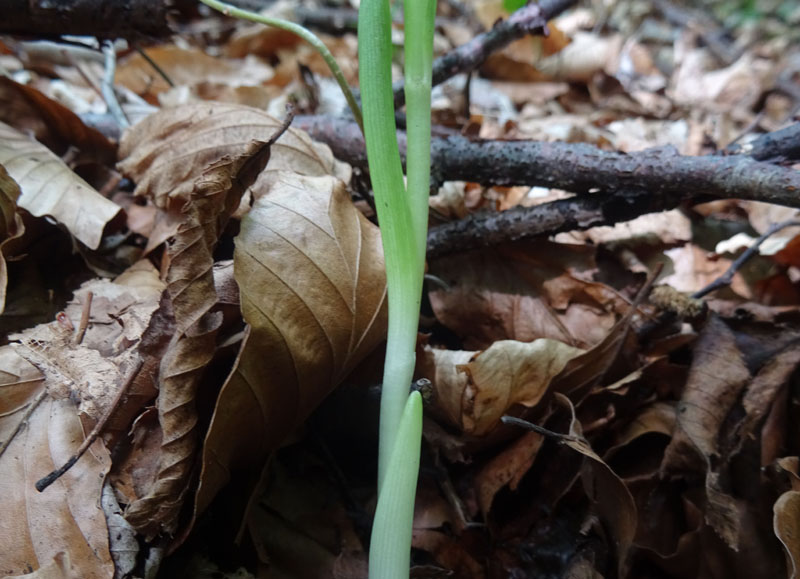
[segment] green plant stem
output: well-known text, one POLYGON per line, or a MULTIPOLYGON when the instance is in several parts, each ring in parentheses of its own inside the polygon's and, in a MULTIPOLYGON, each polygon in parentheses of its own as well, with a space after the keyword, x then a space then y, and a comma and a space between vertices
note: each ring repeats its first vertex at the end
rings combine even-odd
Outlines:
POLYGON ((415 366, 415 354, 425 257, 430 175, 430 101, 433 31, 435 0, 405 0, 405 44, 408 145, 407 158, 408 192, 405 187, 397 141, 391 77, 391 20, 389 0, 362 0, 359 12, 359 67, 367 157, 374 191, 386 262, 389 305, 389 323, 381 402, 378 474, 378 503, 373 526, 369 570, 370 579, 403 579, 408 577, 414 506, 421 442, 422 409, 420 393, 408 394, 415 366))
POLYGON ((415 278, 417 255, 417 242, 414 238, 414 222, 407 199, 397 141, 391 81, 391 18, 388 0, 363 0, 360 6, 358 34, 359 71, 364 121, 364 130, 370 175, 375 196, 386 264, 389 306, 389 327, 387 339, 387 353, 381 399, 378 474, 379 494, 384 482, 388 463, 395 445, 396 434, 413 374, 420 297, 415 278))
POLYGON ((392 454, 387 469, 387 480, 379 497, 376 511, 369 556, 369 574, 372 579, 408 579, 409 575, 411 543, 415 494, 420 460, 422 427, 422 398, 419 392, 413 392, 407 398, 398 428, 397 438, 399 443, 392 454))
POLYGON ((357 123, 363 132, 362 114, 358 104, 338 64, 328 48, 316 35, 304 27, 296 23, 263 15, 236 7, 230 4, 216 0, 199 0, 205 5, 226 15, 275 27, 292 33, 298 36, 315 48, 325 61, 343 93, 357 123))
POLYGON ((417 266, 420 270, 420 294, 425 257, 428 223, 428 208, 430 187, 431 103, 434 22, 436 9, 436 0, 407 0, 404 7, 405 13, 405 32, 411 40, 405 42, 404 49, 405 63, 405 89, 407 116, 407 157, 406 157, 408 201, 411 205, 411 213, 414 226, 414 235, 417 242, 417 266))

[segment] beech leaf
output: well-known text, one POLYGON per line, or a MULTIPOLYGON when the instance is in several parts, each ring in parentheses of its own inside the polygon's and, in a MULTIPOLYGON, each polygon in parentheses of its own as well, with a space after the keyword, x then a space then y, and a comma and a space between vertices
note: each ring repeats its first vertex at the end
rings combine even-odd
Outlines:
POLYGON ((21 217, 16 212, 16 202, 20 195, 20 189, 16 182, 9 176, 4 166, 0 164, 0 314, 4 312, 8 279, 7 265, 5 260, 4 247, 8 241, 23 235, 24 227, 21 217))
POLYGON ((194 184, 191 201, 185 205, 184 220, 168 250, 170 265, 167 274, 167 288, 176 324, 176 333, 167 348, 160 365, 158 407, 162 438, 158 471, 147 493, 128 506, 125 519, 140 532, 151 538, 161 532, 171 533, 176 530, 180 511, 188 487, 187 482, 193 468, 198 439, 195 400, 198 384, 215 351, 217 334, 223 320, 223 313, 213 309, 217 302, 213 271, 213 250, 231 214, 238 205, 243 193, 253 182, 270 159, 270 148, 283 133, 284 126, 268 141, 251 141, 239 157, 225 157, 212 164, 194 184))
POLYGON ((531 342, 498 341, 484 351, 475 353, 437 350, 426 347, 417 370, 421 375, 433 377, 436 403, 440 412, 464 432, 478 436, 486 434, 499 423, 501 417, 516 403, 529 407, 535 406, 546 392, 552 379, 561 372, 570 360, 580 355, 583 351, 558 341, 547 339, 538 339, 531 342))
POLYGON ((220 395, 205 442, 196 511, 200 513, 229 478, 231 469, 257 465, 289 434, 385 335, 386 324, 384 263, 379 232, 353 205, 343 183, 333 177, 307 177, 283 173, 269 194, 259 199, 242 221, 234 255, 234 271, 240 290, 243 316, 251 328, 236 365, 220 395))
POLYGON ((800 575, 800 492, 794 490, 783 493, 773 506, 774 518, 773 526, 775 534, 782 544, 786 554, 789 572, 788 578, 795 579, 800 575))
POLYGON ((24 575, 35 569, 48 566, 61 552, 66 555, 76 576, 92 579, 104 579, 113 575, 113 566, 109 552, 106 520, 99 503, 104 478, 110 465, 110 458, 102 443, 98 442, 63 476, 41 494, 33 487, 37 479, 63 464, 77 449, 84 439, 83 429, 74 404, 67 398, 58 400, 39 396, 43 389, 44 377, 38 370, 18 355, 10 345, 0 350, 0 438, 9 444, 0 457, 0 542, 0 566, 5 576, 24 575), (27 423, 17 431, 17 427, 28 412, 27 423))
MULTIPOLYGON (((137 183, 135 194, 149 195, 160 208, 169 208, 175 201, 180 206, 190 196, 195 177, 213 163, 225 156, 232 158, 242 155, 251 141, 264 140, 281 128, 282 121, 258 109, 236 104, 209 102, 162 110, 148 117, 125 133, 121 141, 119 155, 122 160, 118 165, 121 172, 137 183)), ((302 131, 290 128, 273 147, 269 165, 260 178, 269 181, 278 169, 289 170, 304 175, 318 176, 332 174, 349 180, 349 168, 335 160, 328 146, 315 143, 302 131)))
POLYGON ((48 215, 65 226, 73 236, 92 249, 98 248, 106 224, 118 214, 120 207, 104 197, 70 169, 65 163, 42 144, 28 137, 6 124, 0 122, 0 164, 4 165, 8 173, 18 184, 21 190, 18 205, 37 217, 48 215))

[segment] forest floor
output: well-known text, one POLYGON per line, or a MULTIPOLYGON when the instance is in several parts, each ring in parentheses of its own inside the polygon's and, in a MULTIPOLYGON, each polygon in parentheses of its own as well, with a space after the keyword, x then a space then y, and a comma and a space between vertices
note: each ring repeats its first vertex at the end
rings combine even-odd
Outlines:
MULTIPOLYGON (((441 0, 436 22, 429 238, 415 377, 425 396, 424 438, 412 543, 412 578, 794 578, 800 570, 800 7, 796 2, 624 0, 595 1, 441 0)), ((291 33, 230 18, 182 0, 165 19, 134 10, 107 22, 113 42, 54 35, 83 33, 106 13, 65 14, 56 32, 22 11, 1 26, 0 82, 0 576, 43 578, 365 578, 376 491, 377 422, 387 317, 383 255, 361 132, 322 57, 291 33)), ((241 6, 302 23, 321 36, 354 89, 358 84, 357 2, 246 0, 241 6)), ((394 11, 395 79, 402 80, 402 9, 394 11)), ((398 141, 405 152, 404 111, 398 107, 398 141)))

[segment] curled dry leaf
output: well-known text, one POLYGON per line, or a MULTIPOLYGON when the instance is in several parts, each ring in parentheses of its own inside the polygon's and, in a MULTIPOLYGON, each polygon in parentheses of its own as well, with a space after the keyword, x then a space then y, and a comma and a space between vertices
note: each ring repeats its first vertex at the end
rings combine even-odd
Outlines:
POLYGON ((58 157, 42 145, 4 123, 0 123, 0 163, 4 165, 10 176, 18 183, 22 193, 17 202, 19 206, 38 217, 49 215, 65 226, 70 233, 93 250, 98 247, 105 227, 121 210, 118 206, 101 195, 75 173, 58 157))
POLYGON ((737 503, 723 481, 730 477, 722 476, 727 467, 726 461, 720 461, 721 451, 718 440, 724 423, 750 378, 749 371, 730 328, 716 316, 712 316, 703 330, 695 346, 692 364, 687 382, 677 409, 677 421, 675 434, 665 453, 662 469, 663 473, 694 471, 705 475, 708 504, 706 511, 706 520, 734 551, 739 546, 740 518, 737 503))
MULTIPOLYGON (((32 570, 48 568, 58 556, 64 565, 55 565, 77 577, 92 579, 108 579, 114 571, 109 552, 106 519, 99 505, 103 480, 110 465, 110 458, 101 443, 95 443, 83 458, 42 494, 35 490, 34 483, 42 476, 60 466, 73 454, 84 439, 84 432, 75 407, 70 400, 46 397, 33 407, 43 389, 44 375, 19 356, 11 346, 0 348, 0 437, 9 444, 0 457, 0 534, 0 566, 5 576, 24 575, 32 570), (14 434, 17 427, 30 409, 26 424, 14 434)), ((58 577, 71 575, 50 575, 58 577)))
POLYGON ((552 379, 561 372, 570 360, 581 354, 582 350, 554 340, 539 339, 532 342, 498 341, 482 352, 450 352, 426 347, 419 361, 418 372, 422 375, 433 377, 436 404, 440 412, 466 433, 478 436, 484 435, 497 425, 501 417, 515 404, 534 407, 545 394, 552 379), (460 359, 464 361, 457 365, 453 364, 460 359))
POLYGON ((178 516, 188 488, 187 482, 193 468, 198 440, 195 400, 198 384, 215 351, 217 334, 223 321, 223 312, 212 310, 217 302, 213 271, 213 250, 230 216, 238 205, 244 192, 255 180, 269 160, 271 146, 283 132, 283 127, 268 141, 251 141, 239 157, 226 157, 210 166, 195 183, 191 201, 186 205, 184 220, 169 248, 170 265, 167 274, 167 287, 177 330, 160 363, 158 407, 162 438, 158 470, 146 494, 128 506, 124 518, 140 532, 151 538, 162 532, 173 533, 178 526, 178 516))
MULTIPOLYGON (((147 118, 125 133, 120 145, 120 171, 137 183, 135 194, 150 196, 158 207, 165 209, 181 206, 190 195, 195 176, 201 174, 208 166, 224 156, 234 158, 242 154, 251 141, 266 139, 281 127, 282 122, 260 110, 242 105, 219 103, 202 103, 161 110, 147 118)), ((303 175, 316 176, 332 174, 349 181, 349 167, 335 160, 328 146, 314 143, 305 132, 290 128, 272 148, 270 163, 258 181, 271 181, 277 170, 290 170, 303 175)))
POLYGON ((5 259, 4 247, 9 240, 19 237, 24 233, 24 227, 21 217, 17 214, 16 207, 17 200, 20 195, 20 189, 16 182, 9 176, 4 166, 0 163, 0 314, 4 312, 8 279, 7 266, 5 259))
POLYGON ((259 466, 268 451, 275 448, 384 337, 386 326, 384 263, 379 232, 353 205, 343 184, 333 177, 305 177, 286 173, 266 196, 260 197, 242 221, 234 255, 235 275, 240 288, 243 317, 251 327, 234 370, 220 394, 205 442, 196 511, 200 513, 229 478, 232 469, 259 466))

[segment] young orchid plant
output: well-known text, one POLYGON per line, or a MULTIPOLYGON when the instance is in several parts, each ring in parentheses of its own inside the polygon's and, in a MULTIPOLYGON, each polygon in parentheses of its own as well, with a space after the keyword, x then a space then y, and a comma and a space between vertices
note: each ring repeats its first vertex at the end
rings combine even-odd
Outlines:
POLYGON ((435 0, 405 0, 404 55, 407 129, 406 186, 397 142, 391 71, 392 53, 390 0, 361 0, 358 22, 359 75, 363 116, 335 60, 322 42, 308 30, 294 23, 250 12, 216 0, 200 0, 205 4, 225 14, 277 27, 293 32, 311 44, 322 55, 342 89, 355 118, 365 135, 369 168, 374 192, 386 263, 389 307, 389 322, 381 401, 378 470, 378 500, 373 527, 369 559, 370 579, 407 579, 409 575, 413 513, 420 458, 422 430, 422 399, 419 392, 410 392, 415 365, 415 354, 426 250, 430 180, 430 124, 431 86, 435 0))
POLYGON ((361 0, 358 29, 359 73, 367 154, 386 261, 389 307, 389 323, 381 402, 378 477, 378 501, 371 541, 369 572, 371 579, 408 578, 414 501, 419 467, 422 424, 422 402, 419 392, 408 393, 415 367, 415 353, 425 261, 430 181, 430 104, 435 0, 405 0, 405 89, 407 108, 407 188, 404 181, 397 141, 391 77, 391 17, 389 0, 361 0))

